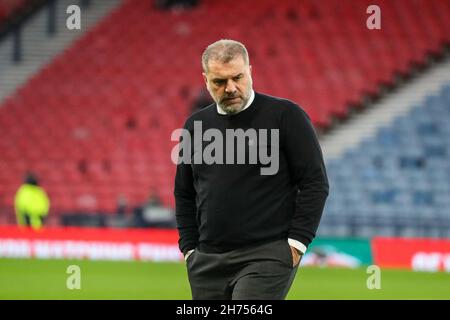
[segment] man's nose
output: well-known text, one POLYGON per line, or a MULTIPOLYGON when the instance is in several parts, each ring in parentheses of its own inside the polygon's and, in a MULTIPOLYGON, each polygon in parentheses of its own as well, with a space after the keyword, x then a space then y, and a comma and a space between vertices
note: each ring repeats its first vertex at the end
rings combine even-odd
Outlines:
POLYGON ((231 79, 230 78, 227 82, 225 90, 226 93, 234 93, 236 91, 236 87, 234 81, 231 79))

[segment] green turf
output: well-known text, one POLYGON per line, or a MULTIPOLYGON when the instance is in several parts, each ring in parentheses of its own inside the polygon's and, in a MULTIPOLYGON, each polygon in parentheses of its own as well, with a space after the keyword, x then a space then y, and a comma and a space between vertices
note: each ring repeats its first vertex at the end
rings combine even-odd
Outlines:
MULTIPOLYGON (((174 263, 116 262, 88 261, 0 259, 0 299, 190 299, 190 292, 184 264, 174 263), (66 286, 67 279, 70 275, 66 273, 67 267, 71 265, 79 265, 81 272, 81 290, 69 290, 66 286)), ((341 269, 300 268, 292 288, 287 299, 450 299, 450 273, 423 273, 398 270, 381 270, 381 289, 367 290, 366 282, 369 275, 364 268, 352 270, 341 269)))

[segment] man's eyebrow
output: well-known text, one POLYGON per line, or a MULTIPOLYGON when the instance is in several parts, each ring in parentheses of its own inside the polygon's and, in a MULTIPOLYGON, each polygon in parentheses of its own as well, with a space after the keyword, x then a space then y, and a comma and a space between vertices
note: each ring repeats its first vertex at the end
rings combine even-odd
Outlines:
MULTIPOLYGON (((212 81, 225 81, 228 79, 226 78, 213 78, 212 81)), ((235 78, 243 75, 243 73, 239 73, 239 74, 231 76, 230 78, 235 78)))

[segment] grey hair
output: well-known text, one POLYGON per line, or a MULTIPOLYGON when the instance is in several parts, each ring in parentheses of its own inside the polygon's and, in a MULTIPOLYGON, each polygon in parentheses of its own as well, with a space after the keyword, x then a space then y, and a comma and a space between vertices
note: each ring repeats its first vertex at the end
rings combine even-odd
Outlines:
POLYGON ((211 44, 205 49, 202 55, 202 64, 203 70, 206 74, 208 71, 208 64, 210 60, 215 60, 223 63, 227 63, 232 60, 237 56, 242 56, 246 65, 250 64, 249 63, 249 58, 247 50, 245 46, 241 43, 237 41, 233 40, 226 39, 222 39, 211 44))

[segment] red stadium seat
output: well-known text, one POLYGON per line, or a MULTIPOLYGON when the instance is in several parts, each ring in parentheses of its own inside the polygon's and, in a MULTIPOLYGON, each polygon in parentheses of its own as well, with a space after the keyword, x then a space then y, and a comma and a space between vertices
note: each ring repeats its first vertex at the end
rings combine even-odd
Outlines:
POLYGON ((172 130, 182 126, 190 111, 190 104, 204 84, 201 75, 200 56, 207 44, 221 38, 234 38, 245 43, 251 53, 255 90, 292 99, 305 109, 317 127, 328 127, 334 118, 348 117, 350 105, 358 105, 364 94, 378 94, 380 84, 392 84, 395 75, 409 73, 412 64, 424 64, 427 54, 438 52, 443 44, 450 42, 450 2, 437 0, 397 1, 381 0, 377 2, 382 9, 382 30, 367 30, 366 25, 366 8, 373 2, 366 0, 353 2, 333 0, 290 2, 272 0, 223 2, 206 0, 197 8, 177 14, 152 8, 147 1, 129 0, 30 79, 0 106, 0 193, 7 195, 9 205, 26 169, 35 168, 54 198, 52 211, 97 210, 114 212, 118 195, 124 193, 134 207, 145 201, 152 189, 156 191, 164 204, 174 207, 172 192, 175 167, 170 160, 172 130), (245 19, 236 20, 235 15, 246 11, 245 19))

